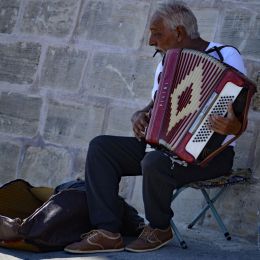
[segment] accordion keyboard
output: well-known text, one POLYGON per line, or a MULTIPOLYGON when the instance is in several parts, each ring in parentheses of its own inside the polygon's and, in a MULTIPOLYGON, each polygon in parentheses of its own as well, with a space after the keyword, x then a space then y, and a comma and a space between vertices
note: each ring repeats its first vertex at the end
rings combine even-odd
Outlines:
POLYGON ((221 91, 219 95, 215 95, 215 98, 210 98, 208 103, 205 106, 203 110, 199 115, 197 119, 192 126, 189 131, 192 135, 192 137, 188 143, 187 142, 186 150, 192 154, 196 159, 214 132, 210 128, 209 116, 213 115, 217 115, 224 116, 227 112, 228 104, 236 99, 242 89, 242 88, 230 82, 228 82, 221 91))

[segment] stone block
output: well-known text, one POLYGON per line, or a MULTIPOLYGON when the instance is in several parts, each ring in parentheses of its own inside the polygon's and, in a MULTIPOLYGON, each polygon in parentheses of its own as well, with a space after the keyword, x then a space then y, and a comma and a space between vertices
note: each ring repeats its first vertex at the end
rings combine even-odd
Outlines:
MULTIPOLYGON (((248 6, 252 4, 253 5, 259 5, 259 1, 257 0, 237 0, 235 1, 237 5, 243 5, 241 4, 246 5, 248 6)), ((230 4, 231 1, 229 0, 223 0, 221 1, 225 3, 226 1, 228 5, 229 4, 230 4)))
POLYGON ((74 91, 78 89, 80 80, 84 65, 87 55, 85 52, 74 49, 68 48, 61 48, 49 47, 45 61, 43 66, 42 75, 40 82, 40 86, 48 86, 54 88, 60 88, 64 90, 69 90, 74 91))
POLYGON ((224 222, 228 228, 231 234, 237 235, 250 238, 255 240, 257 233, 257 212, 260 208, 259 195, 260 190, 258 186, 254 185, 238 185, 231 187, 228 191, 224 193, 220 200, 216 202, 216 206, 220 215, 222 216, 224 222))
POLYGON ((234 149, 235 150, 234 167, 235 168, 245 168, 252 167, 253 165, 252 157, 254 153, 255 143, 255 137, 256 129, 255 122, 249 120, 248 125, 246 130, 239 138, 236 142, 236 145, 234 149))
POLYGON ((83 150, 79 150, 74 153, 73 170, 73 175, 75 176, 75 180, 77 178, 85 179, 85 165, 86 161, 87 151, 82 149, 83 150))
POLYGON ((0 142, 0 183, 1 185, 5 184, 5 183, 13 180, 16 179, 16 171, 17 165, 19 158, 19 150, 20 150, 19 146, 11 143, 5 142, 0 142))
POLYGON ((107 127, 105 131, 106 134, 116 135, 123 136, 133 136, 132 126, 131 122, 131 118, 134 112, 138 111, 137 110, 136 108, 132 108, 128 107, 125 105, 118 105, 111 107, 109 110, 107 121, 107 127))
POLYGON ((194 216, 204 207, 205 203, 202 196, 201 192, 197 190, 193 189, 187 189, 182 192, 178 196, 174 201, 172 204, 172 208, 174 213, 174 221, 176 221, 182 223, 190 223, 194 216))
POLYGON ((121 178, 119 193, 122 197, 126 199, 126 201, 136 209, 139 213, 143 215, 144 213, 144 209, 142 191, 142 176, 127 176, 121 178))
POLYGON ((184 0, 184 1, 193 11, 193 8, 205 8, 214 7, 216 6, 216 2, 218 3, 221 1, 217 0, 203 0, 199 1, 195 0, 184 0))
POLYGON ((242 9, 234 8, 234 10, 229 9, 224 12, 222 20, 219 26, 219 31, 216 40, 224 43, 234 45, 244 54, 250 55, 256 58, 259 57, 260 52, 259 45, 259 16, 255 17, 251 11, 247 9, 242 9))
POLYGON ((101 133, 103 124, 105 109, 102 105, 94 105, 88 104, 84 106, 64 104, 53 101, 50 101, 48 108, 48 112, 44 134, 44 138, 50 142, 57 143, 72 147, 75 146, 86 147, 88 143, 92 138, 101 133))
POLYGON ((17 43, 1 44, 0 42, 0 57, 1 55, 0 64, 0 81, 4 81, 15 84, 30 84, 33 82, 38 65, 41 51, 41 45, 36 43, 22 42, 15 42, 17 43))
POLYGON ((0 11, 1 9, 0 16, 0 33, 8 33, 8 34, 12 33, 13 30, 17 20, 19 8, 20 0, 2 0, 0 3, 0 11))
POLYGON ((260 59, 260 18, 260 14, 259 16, 260 10, 260 4, 256 10, 255 10, 258 14, 255 19, 252 26, 250 26, 249 36, 246 42, 246 44, 243 50, 242 49, 243 54, 249 55, 255 58, 260 59))
POLYGON ((21 31, 32 34, 47 35, 58 37, 64 37, 69 35, 73 28, 75 21, 77 17, 77 11, 80 0, 52 0, 40 1, 30 0, 25 8, 24 15, 22 19, 21 27, 21 31))
POLYGON ((24 155, 24 159, 22 163, 20 168, 19 177, 28 181, 33 185, 38 186, 47 186, 54 187, 60 184, 65 181, 70 180, 71 168, 71 159, 69 153, 65 150, 53 147, 47 147, 43 148, 37 147, 28 147, 24 155))
POLYGON ((201 37, 209 41, 212 41, 214 38, 218 22, 220 11, 214 8, 207 8, 199 9, 195 8, 197 9, 193 9, 193 11, 197 19, 198 23, 198 27, 201 37))
POLYGON ((87 40, 94 40, 101 43, 114 45, 122 47, 137 48, 141 45, 149 11, 149 3, 142 1, 125 1, 119 0, 101 1, 87 0, 85 3, 80 22, 77 31, 77 37, 87 40))
POLYGON ((3 92, 0 96, 0 131, 9 134, 15 134, 23 136, 31 136, 35 135, 38 128, 39 119, 42 102, 41 98, 35 97, 26 96, 19 94, 14 93, 8 94, 10 93, 3 92))
POLYGON ((256 81, 257 89, 257 94, 256 92, 253 98, 253 109, 259 111, 260 111, 260 70, 257 75, 256 81))
POLYGON ((246 59, 248 58, 244 57, 244 61, 247 72, 247 76, 253 81, 256 83, 257 81, 258 75, 260 71, 260 65, 258 61, 256 60, 246 59))
MULTIPOLYGON (((256 148, 254 152, 254 158, 253 156, 254 161, 254 165, 253 167, 255 176, 259 178, 259 182, 260 180, 260 159, 259 161, 260 155, 260 132, 258 132, 258 136, 256 137, 254 141, 255 143, 255 148, 256 148)), ((258 126, 260 122, 258 120, 258 126)), ((260 211, 260 206, 259 209, 260 211)), ((260 188, 260 185, 259 186, 260 188)))
MULTIPOLYGON (((235 40, 239 40, 236 44, 240 44, 242 39, 246 36, 248 31, 250 28, 250 20, 252 15, 248 10, 242 9, 236 9, 232 10, 228 9, 228 10, 224 12, 223 23, 224 24, 221 24, 222 28, 221 33, 221 37, 230 39, 233 43, 235 40)), ((231 44, 230 40, 229 43, 231 44)))
POLYGON ((254 94, 253 99, 252 106, 254 110, 259 111, 260 111, 260 65, 259 61, 255 60, 255 61, 248 59, 244 59, 245 64, 247 71, 247 75, 257 86, 257 92, 254 94))
POLYGON ((83 84, 88 86, 89 94, 93 95, 124 99, 134 100, 141 99, 146 99, 150 100, 151 90, 152 90, 155 68, 151 57, 138 57, 127 55, 107 53, 98 53, 94 56, 93 60, 88 68, 83 84))

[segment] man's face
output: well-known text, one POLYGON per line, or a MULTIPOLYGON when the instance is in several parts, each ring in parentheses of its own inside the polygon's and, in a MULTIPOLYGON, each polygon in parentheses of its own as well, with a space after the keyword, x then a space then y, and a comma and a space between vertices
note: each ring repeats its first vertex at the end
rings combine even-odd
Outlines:
POLYGON ((151 21, 150 28, 150 33, 149 44, 150 46, 154 46, 156 50, 157 50, 164 53, 168 50, 174 48, 180 48, 180 44, 177 39, 177 34, 176 30, 171 29, 166 25, 164 23, 163 19, 157 16, 154 16, 151 21))

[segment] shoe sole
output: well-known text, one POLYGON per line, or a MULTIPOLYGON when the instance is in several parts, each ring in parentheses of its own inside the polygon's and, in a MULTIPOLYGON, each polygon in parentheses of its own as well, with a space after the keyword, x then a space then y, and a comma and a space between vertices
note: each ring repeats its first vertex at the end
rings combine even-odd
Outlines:
POLYGON ((103 253, 108 252, 117 252, 124 251, 124 248, 116 249, 106 249, 94 250, 90 250, 86 251, 78 250, 68 249, 64 248, 64 251, 70 253, 75 253, 79 254, 88 253, 100 253, 105 252, 103 253))
POLYGON ((125 248, 126 251, 133 252, 138 252, 136 253, 141 252, 147 252, 156 250, 162 247, 168 243, 173 239, 171 238, 172 239, 168 240, 165 242, 161 244, 154 248, 144 249, 134 249, 126 247, 125 248))

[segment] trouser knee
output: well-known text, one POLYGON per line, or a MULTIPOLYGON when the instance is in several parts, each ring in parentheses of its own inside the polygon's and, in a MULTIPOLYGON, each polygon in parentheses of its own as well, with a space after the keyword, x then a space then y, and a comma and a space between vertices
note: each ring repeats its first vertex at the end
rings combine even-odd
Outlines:
POLYGON ((147 153, 141 162, 142 172, 144 178, 149 178, 155 175, 157 175, 160 170, 161 158, 161 157, 157 151, 155 151, 147 153))
POLYGON ((99 135, 101 136, 98 136, 94 138, 90 141, 89 146, 88 152, 92 152, 91 151, 103 146, 107 143, 107 136, 103 135, 99 135))

